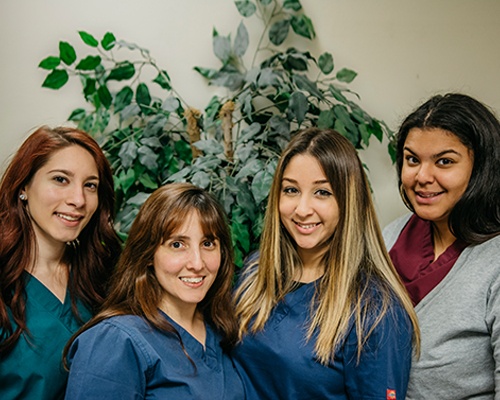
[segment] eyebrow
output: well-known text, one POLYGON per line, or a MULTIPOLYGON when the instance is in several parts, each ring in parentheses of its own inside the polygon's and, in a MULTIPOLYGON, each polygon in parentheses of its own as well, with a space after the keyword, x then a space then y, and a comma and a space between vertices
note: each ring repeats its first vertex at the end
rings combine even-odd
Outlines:
MULTIPOLYGON (((74 177, 75 174, 72 172, 68 170, 62 169, 54 169, 47 172, 50 173, 61 173, 67 175, 71 177, 74 177)), ((90 176, 85 179, 87 180, 99 180, 99 177, 94 175, 90 175, 90 176)))
MULTIPOLYGON (((431 158, 435 159, 439 158, 449 153, 455 154, 456 155, 460 157, 462 157, 462 154, 453 149, 447 149, 431 156, 433 157, 431 158)), ((418 155, 414 151, 409 148, 405 146, 403 150, 405 150, 409 152, 414 155, 418 155)))
MULTIPOLYGON (((313 182, 313 184, 317 185, 326 184, 330 184, 330 182, 326 179, 322 180, 318 180, 313 182)), ((282 181, 287 181, 291 183, 297 184, 297 181, 293 179, 285 177, 284 178, 283 176, 282 181)))

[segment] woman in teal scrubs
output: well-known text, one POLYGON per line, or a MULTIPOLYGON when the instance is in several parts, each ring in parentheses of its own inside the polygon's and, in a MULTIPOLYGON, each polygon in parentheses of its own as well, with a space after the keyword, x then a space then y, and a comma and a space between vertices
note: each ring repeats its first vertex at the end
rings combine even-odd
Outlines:
POLYGON ((165 185, 154 192, 143 205, 133 224, 111 285, 110 293, 100 313, 86 325, 72 343, 68 355, 70 370, 66 399, 76 400, 113 399, 173 399, 180 400, 205 399, 244 400, 243 386, 228 353, 235 341, 237 328, 231 304, 231 288, 234 271, 231 238, 224 211, 212 197, 202 189, 187 183, 165 185))
POLYGON ((71 335, 93 314, 103 301, 110 273, 120 252, 120 243, 112 227, 114 195, 112 174, 108 163, 98 144, 86 133, 76 129, 60 127, 52 129, 44 126, 32 133, 20 147, 7 168, 0 183, 0 300, 0 396, 1 400, 20 399, 52 400, 63 397, 68 375, 62 364, 62 352, 71 335))

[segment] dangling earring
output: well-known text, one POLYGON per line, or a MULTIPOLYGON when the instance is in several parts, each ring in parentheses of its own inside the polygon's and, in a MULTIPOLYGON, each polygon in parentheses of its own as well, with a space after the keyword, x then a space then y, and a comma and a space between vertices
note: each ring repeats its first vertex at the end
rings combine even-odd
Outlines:
POLYGON ((399 192, 402 200, 404 204, 410 211, 414 212, 414 210, 406 195, 406 194, 403 188, 403 184, 401 183, 399 187, 399 192))
POLYGON ((80 243, 78 238, 75 239, 75 240, 67 242, 66 243, 67 246, 71 246, 75 252, 78 248, 80 244, 80 243))
POLYGON ((27 195, 23 193, 22 192, 19 196, 20 200, 25 201, 27 200, 27 195))

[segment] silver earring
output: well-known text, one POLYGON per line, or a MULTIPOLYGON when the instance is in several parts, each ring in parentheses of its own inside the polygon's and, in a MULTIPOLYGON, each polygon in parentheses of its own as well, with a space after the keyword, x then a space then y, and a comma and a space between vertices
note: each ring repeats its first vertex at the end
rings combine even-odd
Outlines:
POLYGON ((19 195, 20 200, 25 201, 27 200, 27 198, 26 194, 22 193, 19 195))
POLYGON ((76 251, 77 251, 79 247, 80 243, 79 239, 77 237, 75 240, 67 242, 66 243, 67 246, 71 246, 75 252, 76 251))

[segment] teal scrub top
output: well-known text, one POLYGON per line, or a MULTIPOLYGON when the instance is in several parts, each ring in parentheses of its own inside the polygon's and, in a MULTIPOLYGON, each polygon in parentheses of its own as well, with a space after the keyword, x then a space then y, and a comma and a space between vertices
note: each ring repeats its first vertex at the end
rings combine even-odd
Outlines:
MULTIPOLYGON (((20 337, 13 350, 4 358, 0 359, 0 399, 5 400, 17 399, 30 400, 49 400, 63 399, 68 376, 62 364, 62 356, 63 348, 74 332, 80 328, 81 324, 72 312, 69 292, 67 292, 63 303, 45 286, 33 276, 25 272, 23 277, 26 281, 26 318, 29 335, 25 333, 20 337)), ((90 311, 80 303, 76 303, 81 319, 85 322, 90 319, 91 315, 90 311)))

